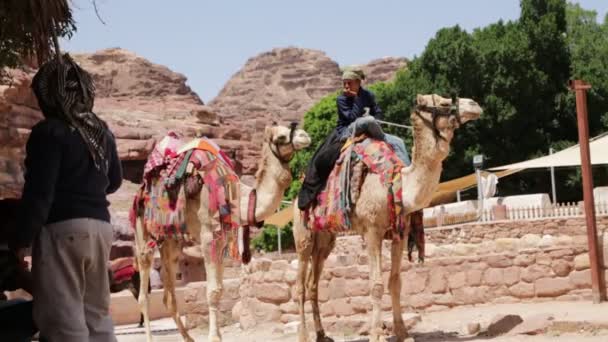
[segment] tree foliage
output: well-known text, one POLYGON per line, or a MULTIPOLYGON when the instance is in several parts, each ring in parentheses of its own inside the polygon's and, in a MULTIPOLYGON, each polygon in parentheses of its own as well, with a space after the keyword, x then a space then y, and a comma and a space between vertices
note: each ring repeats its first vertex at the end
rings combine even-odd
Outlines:
POLYGON ((70 5, 68 0, 2 0, 0 4, 0 70, 5 67, 19 67, 26 58, 33 57, 40 63, 50 58, 52 54, 53 36, 71 36, 76 29, 70 5))
MULTIPOLYGON (((458 26, 443 28, 429 41, 424 51, 409 64, 407 69, 398 72, 393 82, 371 86, 388 121, 409 124, 411 107, 417 93, 434 93, 448 95, 455 91, 459 96, 475 99, 485 110, 481 119, 460 129, 455 136, 450 154, 444 164, 443 181, 472 173, 472 156, 480 153, 489 158, 488 165, 500 165, 524 160, 548 153, 550 146, 558 150, 578 142, 574 96, 567 86, 571 77, 583 78, 593 84, 589 97, 590 131, 594 136, 608 129, 608 23, 598 24, 595 12, 583 10, 580 6, 567 4, 565 0, 521 0, 521 19, 508 22, 500 21, 469 33, 458 26)), ((297 157, 291 164, 297 175, 303 170, 313 152, 335 125, 335 93, 321 100, 305 115, 304 126, 311 135, 315 144, 310 151, 297 157)), ((536 172, 501 180, 500 193, 549 192, 548 175, 536 172)), ((579 199, 579 192, 570 191, 580 184, 575 171, 562 171, 557 175, 571 178, 558 185, 558 192, 563 200, 579 199)), ((407 146, 412 147, 410 132, 392 128, 390 132, 405 138, 407 146)), ((300 186, 296 180, 287 194, 292 198, 300 186)))

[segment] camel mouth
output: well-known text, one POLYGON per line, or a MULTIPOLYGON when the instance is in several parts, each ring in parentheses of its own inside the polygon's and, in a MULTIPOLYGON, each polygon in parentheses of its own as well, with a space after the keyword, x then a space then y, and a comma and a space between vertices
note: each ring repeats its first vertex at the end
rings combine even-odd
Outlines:
POLYGON ((459 107, 459 115, 461 123, 463 124, 469 121, 473 121, 479 119, 483 113, 483 110, 479 104, 473 100, 469 99, 461 98, 458 105, 459 107))
POLYGON ((304 149, 310 146, 312 142, 311 138, 310 137, 304 130, 298 129, 294 134, 292 142, 293 145, 295 150, 299 151, 304 149))

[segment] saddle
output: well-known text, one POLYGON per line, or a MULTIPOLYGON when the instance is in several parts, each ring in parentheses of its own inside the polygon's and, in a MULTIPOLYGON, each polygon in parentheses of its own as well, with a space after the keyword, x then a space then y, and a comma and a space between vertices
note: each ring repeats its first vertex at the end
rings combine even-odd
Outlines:
POLYGON ((239 180, 234 170, 234 164, 215 143, 208 139, 202 138, 184 142, 172 131, 157 144, 150 155, 144 168, 143 184, 135 198, 130 215, 131 224, 133 228, 138 217, 143 219, 143 225, 151 239, 148 243, 148 247, 153 248, 158 246, 168 239, 173 239, 184 245, 190 245, 199 237, 190 237, 186 225, 186 199, 199 196, 203 187, 207 187, 209 197, 202 203, 208 211, 209 218, 216 221, 213 242, 211 248, 213 249, 218 239, 230 239, 229 253, 237 259, 239 258, 237 232, 240 225, 239 200, 239 180))

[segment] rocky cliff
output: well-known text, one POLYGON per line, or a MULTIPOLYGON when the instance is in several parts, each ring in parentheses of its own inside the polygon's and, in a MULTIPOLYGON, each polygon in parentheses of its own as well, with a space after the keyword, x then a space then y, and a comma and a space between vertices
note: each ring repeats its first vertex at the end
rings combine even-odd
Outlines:
MULTIPOLYGON (((217 97, 207 107, 186 84, 186 77, 163 66, 155 64, 131 52, 121 49, 105 49, 92 54, 73 54, 75 60, 94 77, 97 89, 95 110, 111 127, 117 138, 119 153, 124 165, 126 178, 138 182, 144 162, 156 140, 171 129, 187 136, 203 135, 212 138, 224 148, 236 151, 237 158, 242 162, 243 174, 254 174, 264 127, 272 122, 285 123, 302 120, 304 113, 318 100, 340 88, 340 67, 321 51, 296 48, 282 48, 267 52, 250 59, 226 84, 217 97)), ((11 84, 0 84, 0 198, 19 198, 22 185, 24 148, 30 129, 42 116, 29 86, 35 70, 11 70, 12 78, 11 84)), ((364 66, 369 76, 368 83, 387 80, 393 77, 396 70, 407 63, 403 58, 382 58, 364 66)))
MULTIPOLYGON (((338 64, 321 51, 297 48, 278 48, 249 59, 244 66, 226 84, 217 97, 208 104, 223 119, 222 138, 228 140, 244 140, 249 141, 247 153, 241 154, 245 174, 253 173, 259 150, 264 127, 273 122, 286 124, 292 121, 302 121, 304 115, 318 100, 341 88, 341 72, 338 64)), ((367 84, 390 80, 398 69, 406 65, 406 59, 389 57, 375 60, 362 66, 368 75, 367 84)))
MULTIPOLYGON (((126 178, 137 180, 144 162, 157 139, 171 129, 187 136, 203 135, 214 136, 219 124, 217 116, 207 108, 199 98, 186 84, 186 77, 122 49, 107 49, 91 54, 73 54, 74 58, 81 66, 92 74, 96 85, 96 100, 94 109, 110 126, 116 136, 120 158, 124 161, 126 178)), ((10 84, 0 84, 0 198, 19 198, 22 185, 22 161, 25 154, 24 147, 31 128, 42 116, 30 88, 34 70, 11 70, 12 79, 10 84)))

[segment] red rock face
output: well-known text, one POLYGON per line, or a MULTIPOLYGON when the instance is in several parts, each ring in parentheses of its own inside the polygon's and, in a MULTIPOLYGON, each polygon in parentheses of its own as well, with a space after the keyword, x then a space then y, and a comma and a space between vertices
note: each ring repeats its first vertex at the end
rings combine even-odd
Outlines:
MULTIPOLYGON (((185 76, 122 49, 105 49, 92 54, 73 54, 74 59, 93 76, 96 86, 95 112, 108 122, 116 136, 120 158, 124 161, 126 179, 138 181, 140 171, 156 140, 173 130, 187 137, 199 135, 212 138, 222 147, 235 152, 244 175, 252 176, 256 169, 264 127, 274 121, 285 124, 292 121, 301 121, 306 111, 320 99, 341 87, 339 66, 322 52, 308 49, 287 48, 273 50, 250 59, 226 84, 218 96, 207 107, 187 85, 185 76)), ((0 198, 19 198, 23 184, 23 167, 24 149, 31 127, 42 118, 37 102, 29 87, 35 70, 28 69, 24 71, 11 71, 13 78, 11 84, 0 84, 0 198)), ((405 65, 405 59, 384 58, 365 65, 369 83, 391 79, 397 69, 405 65)))
MULTIPOLYGON (((229 80, 216 98, 214 98, 208 105, 219 114, 223 122, 219 137, 228 141, 232 140, 249 141, 253 143, 244 145, 242 153, 243 171, 246 175, 254 173, 265 126, 274 122, 285 124, 294 121, 302 121, 305 113, 320 99, 341 88, 341 73, 339 65, 321 51, 296 48, 279 48, 259 55, 248 60, 244 67, 229 80)), ((406 65, 405 58, 381 58, 362 66, 368 76, 367 84, 390 80, 398 69, 406 65)))
POLYGON ((23 183, 23 161, 25 154, 25 145, 31 127, 43 117, 37 106, 37 102, 30 89, 32 73, 28 71, 11 71, 12 80, 10 85, 0 83, 0 200, 10 198, 20 198, 23 183))

